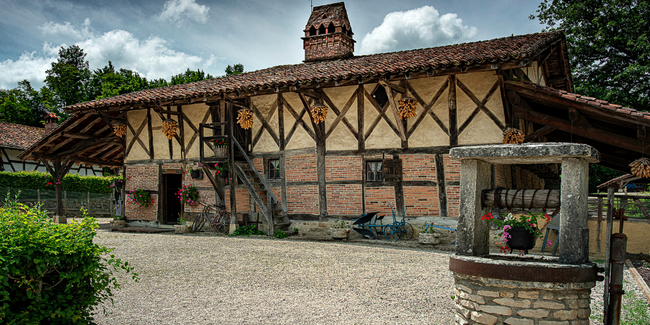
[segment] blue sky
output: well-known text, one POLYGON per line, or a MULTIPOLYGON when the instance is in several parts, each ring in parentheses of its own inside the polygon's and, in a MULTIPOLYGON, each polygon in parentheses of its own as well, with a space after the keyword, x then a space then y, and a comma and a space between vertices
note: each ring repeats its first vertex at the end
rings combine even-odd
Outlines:
MULTIPOLYGON (((122 0, 74 1, 30 0, 0 0, 0 66, 0 88, 15 88, 20 80, 27 79, 37 88, 42 87, 45 71, 56 58, 60 47, 75 44, 83 48, 92 69, 104 67, 110 59, 115 67, 135 70, 148 79, 170 77, 187 69, 200 69, 213 75, 223 75, 227 64, 243 63, 246 72, 278 65, 300 63, 304 58, 301 38, 310 13, 310 0, 250 0, 228 1, 187 0, 134 1, 122 0)), ((369 54, 482 40, 541 31, 543 26, 527 17, 535 12, 540 0, 502 0, 482 1, 476 0, 434 1, 415 0, 389 1, 385 0, 367 1, 345 1, 355 40, 355 54, 369 54)), ((313 0, 315 6, 331 3, 334 1, 313 0)))

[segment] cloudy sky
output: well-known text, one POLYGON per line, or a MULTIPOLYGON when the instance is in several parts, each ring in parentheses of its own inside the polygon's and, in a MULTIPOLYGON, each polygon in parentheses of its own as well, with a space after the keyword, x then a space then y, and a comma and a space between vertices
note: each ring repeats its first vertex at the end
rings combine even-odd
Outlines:
MULTIPOLYGON (((212 0, 0 0, 0 88, 15 88, 19 80, 28 79, 37 89, 42 86, 46 71, 57 57, 60 46, 79 45, 87 55, 91 69, 103 68, 110 59, 115 67, 135 70, 149 79, 170 77, 187 69, 200 69, 213 75, 223 75, 227 64, 243 63, 246 72, 278 65, 300 63, 304 58, 301 37, 310 13, 310 0, 240 0, 236 1, 212 0)), ((544 27, 537 22, 528 20, 528 16, 534 12, 541 0, 401 0, 349 0, 345 3, 356 42, 355 55, 367 54, 436 46, 538 32, 544 27)), ((336 1, 313 0, 314 7, 336 1)))

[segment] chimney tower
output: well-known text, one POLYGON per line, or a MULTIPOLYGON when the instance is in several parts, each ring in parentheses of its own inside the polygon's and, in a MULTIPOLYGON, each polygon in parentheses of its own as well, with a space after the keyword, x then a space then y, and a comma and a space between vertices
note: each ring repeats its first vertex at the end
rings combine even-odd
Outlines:
POLYGON ((355 42, 352 37, 352 32, 345 7, 343 2, 314 7, 311 14, 305 29, 305 37, 302 37, 303 41, 303 47, 305 51, 305 58, 304 62, 310 62, 327 60, 348 58, 353 56, 354 46, 355 42))

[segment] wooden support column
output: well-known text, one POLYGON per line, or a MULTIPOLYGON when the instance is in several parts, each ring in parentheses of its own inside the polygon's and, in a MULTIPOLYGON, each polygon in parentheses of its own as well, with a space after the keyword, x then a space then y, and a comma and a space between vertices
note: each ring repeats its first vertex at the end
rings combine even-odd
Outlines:
MULTIPOLYGON (((326 182, 326 166, 325 162, 326 148, 326 140, 325 123, 314 123, 314 122, 310 115, 309 119, 314 130, 317 149, 316 151, 317 157, 317 176, 318 186, 319 208, 319 220, 322 220, 327 217, 327 205, 326 182)), ((300 93, 298 94, 304 107, 309 112, 310 106, 304 94, 300 93)))
POLYGON ((436 171, 438 196, 439 206, 439 217, 448 217, 447 203, 446 188, 446 178, 444 164, 444 156, 441 154, 436 154, 435 159, 436 171))
POLYGON ((358 138, 357 136, 358 144, 358 152, 365 152, 365 141, 364 118, 364 99, 365 101, 364 95, 365 89, 362 83, 361 85, 358 86, 357 95, 357 121, 358 125, 357 128, 358 138))
POLYGON ((62 162, 61 160, 55 160, 52 164, 43 158, 41 156, 40 159, 54 179, 55 185, 56 211, 55 209, 54 223, 67 223, 64 207, 62 179, 68 172, 74 163, 68 159, 67 159, 62 162))
POLYGON ((236 182, 237 176, 234 168, 235 164, 234 153, 235 155, 235 146, 233 145, 234 133, 234 110, 233 106, 231 102, 227 102, 225 106, 228 116, 228 132, 229 140, 228 144, 229 154, 229 175, 231 179, 229 183, 230 195, 231 218, 230 223, 230 233, 233 233, 238 227, 237 219, 236 198, 236 182))
POLYGON ((449 128, 450 146, 458 146, 458 134, 459 136, 458 128, 457 113, 456 90, 456 79, 454 75, 450 75, 449 78, 448 108, 449 114, 449 128))
POLYGON ((151 108, 148 108, 147 111, 148 134, 149 140, 149 149, 150 159, 155 159, 154 148, 153 134, 152 123, 151 108))

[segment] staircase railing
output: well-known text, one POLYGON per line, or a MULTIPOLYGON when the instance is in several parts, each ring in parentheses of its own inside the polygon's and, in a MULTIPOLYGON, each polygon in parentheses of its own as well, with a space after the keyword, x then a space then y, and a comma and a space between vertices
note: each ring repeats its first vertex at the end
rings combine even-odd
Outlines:
POLYGON ((272 197, 270 198, 274 201, 272 202, 277 204, 280 201, 278 201, 265 178, 261 176, 255 167, 253 163, 243 149, 239 143, 233 138, 231 140, 242 154, 242 155, 255 174, 257 178, 259 178, 263 185, 265 189, 268 193, 267 196, 272 197))

